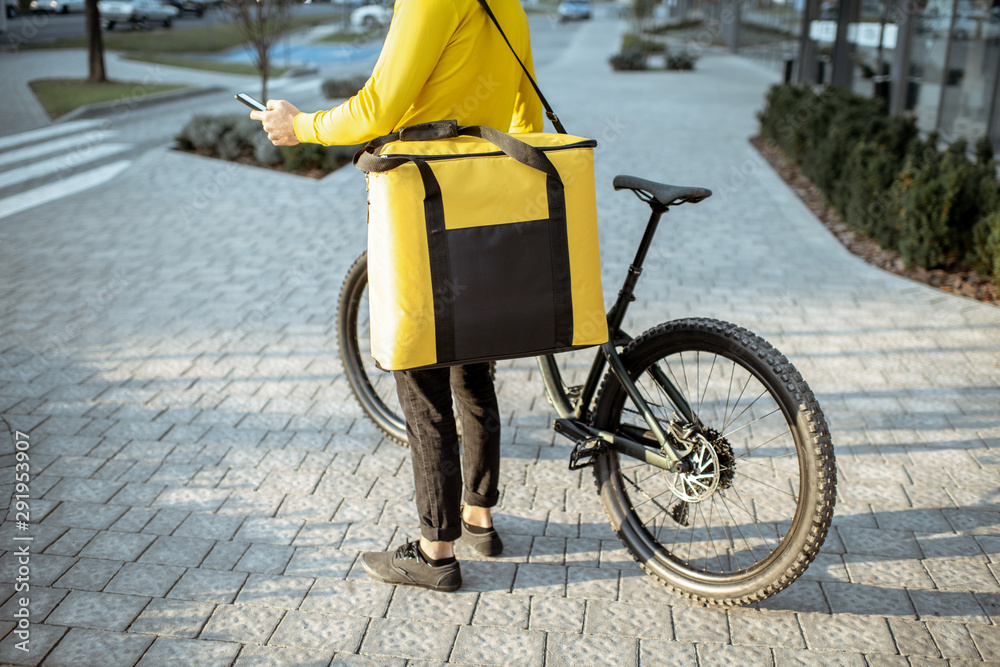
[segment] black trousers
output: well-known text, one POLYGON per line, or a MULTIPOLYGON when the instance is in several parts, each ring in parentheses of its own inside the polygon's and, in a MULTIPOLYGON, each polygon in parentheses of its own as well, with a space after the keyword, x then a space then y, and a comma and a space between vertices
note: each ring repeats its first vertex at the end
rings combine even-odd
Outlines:
POLYGON ((412 456, 416 501, 423 537, 430 541, 456 541, 461 535, 460 506, 464 495, 464 504, 482 507, 494 507, 499 499, 498 485, 500 458, 500 423, 498 406, 489 362, 469 365, 423 370, 394 372, 399 400, 405 417, 407 434, 412 456), (462 428, 462 441, 460 446, 452 402, 453 395, 462 428))

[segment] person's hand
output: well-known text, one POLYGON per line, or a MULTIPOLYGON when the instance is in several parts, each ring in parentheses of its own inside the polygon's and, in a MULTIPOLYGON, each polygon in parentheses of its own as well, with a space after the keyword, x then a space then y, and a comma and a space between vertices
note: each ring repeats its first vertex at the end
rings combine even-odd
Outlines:
POLYGON ((267 110, 263 111, 252 110, 250 114, 251 119, 262 121, 263 128, 271 142, 277 146, 292 146, 299 143, 293 129, 293 118, 299 111, 295 106, 284 100, 275 100, 271 99, 266 102, 267 110))

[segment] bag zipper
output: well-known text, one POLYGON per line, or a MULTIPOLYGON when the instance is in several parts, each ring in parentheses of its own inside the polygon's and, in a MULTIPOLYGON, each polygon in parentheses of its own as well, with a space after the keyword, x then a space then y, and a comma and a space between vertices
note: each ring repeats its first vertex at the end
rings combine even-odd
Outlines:
MULTIPOLYGON (((422 160, 429 161, 443 159, 447 159, 502 156, 508 155, 500 150, 491 152, 483 153, 461 154, 437 155, 408 154, 400 153, 379 154, 378 157, 385 158, 400 158, 414 160, 422 160)), ((581 148, 595 148, 597 145, 597 140, 589 139, 561 146, 539 147, 533 147, 544 152, 548 152, 581 148)))

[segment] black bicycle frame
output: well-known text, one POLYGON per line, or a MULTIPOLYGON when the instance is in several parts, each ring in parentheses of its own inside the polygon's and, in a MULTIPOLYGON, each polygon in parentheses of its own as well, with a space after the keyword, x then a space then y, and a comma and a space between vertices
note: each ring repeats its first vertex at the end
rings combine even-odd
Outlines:
MULTIPOLYGON (((669 209, 655 201, 649 202, 652 212, 634 258, 615 302, 607 314, 609 339, 596 354, 585 383, 573 402, 567 392, 555 359, 551 354, 537 358, 539 368, 550 400, 561 420, 561 432, 578 441, 588 438, 599 438, 620 453, 667 470, 675 471, 679 468, 682 458, 691 452, 691 445, 679 449, 675 439, 668 436, 625 369, 616 348, 627 344, 633 339, 621 329, 628 306, 634 299, 634 292, 645 259, 661 217, 669 209), (588 407, 595 398, 606 362, 642 416, 659 445, 659 452, 621 435, 595 428, 586 422, 588 407)), ((657 365, 649 371, 688 423, 696 422, 695 415, 681 393, 657 365)))

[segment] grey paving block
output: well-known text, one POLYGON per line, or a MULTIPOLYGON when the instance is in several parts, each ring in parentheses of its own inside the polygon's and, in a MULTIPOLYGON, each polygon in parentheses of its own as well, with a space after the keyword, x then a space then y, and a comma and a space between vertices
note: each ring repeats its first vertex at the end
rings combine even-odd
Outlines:
POLYGON ((103 590, 110 593, 120 593, 150 597, 163 597, 186 570, 182 567, 141 563, 125 563, 121 569, 103 590))
POLYGON ((248 578, 236 599, 236 603, 250 605, 276 607, 286 609, 297 609, 313 587, 315 580, 308 578, 262 574, 251 574, 248 578))
POLYGON ((528 628, 531 597, 506 593, 487 592, 480 593, 473 618, 472 624, 476 625, 522 629, 528 628))
MULTIPOLYGON (((50 586, 75 563, 75 559, 56 555, 38 554, 29 553, 29 586, 50 586)), ((14 581, 14 573, 19 572, 20 567, 19 562, 20 558, 13 550, 0 557, 0 572, 4 572, 4 580, 14 581)))
POLYGON ((961 659, 978 661, 983 660, 967 627, 959 623, 954 623, 935 621, 925 623, 942 656, 947 659, 952 660, 961 659))
POLYGON ((227 641, 245 644, 250 643, 261 644, 265 643, 284 615, 284 610, 271 607, 264 607, 235 604, 236 605, 222 605, 217 608, 202 630, 200 639, 227 641))
POLYGON ((261 493, 256 491, 243 489, 237 489, 230 492, 230 496, 218 511, 222 514, 262 517, 272 517, 277 511, 285 497, 283 494, 269 493, 261 493))
POLYGON ((129 561, 136 560, 149 545, 156 539, 155 535, 150 535, 139 533, 126 533, 114 531, 102 531, 97 534, 80 553, 80 557, 91 558, 116 559, 129 561))
POLYGON ((697 663, 696 644, 675 642, 664 640, 641 639, 639 643, 639 667, 686 667, 697 663))
MULTIPOLYGON (((386 500, 347 497, 343 499, 333 518, 335 522, 351 524, 364 522, 373 523, 377 522, 386 504, 386 500)), ((341 497, 333 494, 329 497, 339 498, 341 497)))
POLYGON ((343 651, 350 653, 356 652, 368 625, 368 617, 337 614, 327 614, 315 612, 295 611, 288 611, 268 641, 268 645, 321 650, 343 651))
POLYGON ((57 588, 93 591, 101 591, 119 571, 123 565, 123 561, 84 558, 79 560, 52 585, 57 588))
MULTIPOLYGON (((299 606, 301 610, 328 613, 336 613, 378 617, 384 617, 395 588, 382 583, 322 578, 317 580, 299 606)), ((290 578, 286 576, 275 579, 278 584, 290 578)))
POLYGON ((791 613, 771 613, 734 609, 729 612, 730 630, 733 644, 768 647, 807 648, 796 615, 791 613))
POLYGON ((267 646, 244 645, 233 667, 327 667, 334 658, 334 652, 267 646))
POLYGON ((233 569, 250 546, 249 544, 244 542, 224 541, 220 541, 215 544, 209 553, 202 562, 200 567, 204 569, 229 570, 233 569))
MULTIPOLYGON (((463 626, 459 630, 451 658, 452 661, 482 664, 513 665, 536 665, 545 660, 544 647, 544 633, 495 627, 473 626, 463 626)), ((549 641, 556 635, 549 635, 549 641)))
POLYGON ((974 624, 968 624, 967 629, 984 661, 996 661, 1000 660, 1000 631, 994 626, 989 626, 974 624))
POLYGON ((611 664, 626 666, 634 666, 638 664, 638 640, 634 638, 626 638, 601 635, 580 635, 557 633, 552 633, 547 636, 545 665, 566 666, 588 664, 597 656, 611 664))
MULTIPOLYGON (((29 590, 28 607, 32 624, 44 621, 49 614, 65 597, 69 593, 65 589, 31 586, 29 590)), ((9 591, 13 594, 0 608, 0 620, 8 621, 20 619, 14 615, 22 609, 20 602, 23 596, 15 591, 9 591)))
POLYGON ((220 508, 232 492, 224 489, 185 488, 167 488, 152 502, 153 506, 193 512, 215 512, 220 508))
POLYGON ((74 627, 120 631, 125 629, 138 615, 150 600, 148 598, 129 595, 79 591, 72 591, 46 619, 47 624, 74 627))
POLYGON ((529 625, 530 630, 537 630, 546 632, 583 633, 584 613, 586 606, 584 601, 540 596, 531 598, 529 625))
POLYGON ((707 667, 728 667, 734 664, 757 665, 767 665, 773 660, 771 649, 764 647, 735 646, 708 644, 699 644, 697 650, 700 665, 707 667))
POLYGON ((33 623, 30 629, 29 641, 27 645, 23 645, 26 651, 16 646, 25 640, 21 637, 13 633, 8 634, 0 640, 0 659, 4 664, 23 665, 37 665, 64 635, 68 632, 67 628, 37 624, 33 623))
POLYGON ((47 658, 45 664, 60 667, 79 667, 111 665, 130 667, 135 664, 153 641, 153 637, 100 630, 73 628, 63 638, 47 658))
POLYGON ((585 567, 572 567, 567 567, 567 580, 566 595, 570 598, 576 598, 614 600, 618 598, 619 588, 619 571, 607 568, 585 567))
POLYGON ((341 543, 341 548, 349 550, 362 551, 384 551, 389 549, 396 532, 394 527, 356 523, 350 525, 341 543))
POLYGON ((251 544, 237 563, 233 566, 233 570, 261 573, 282 573, 295 552, 292 547, 272 544, 251 544))
POLYGON ((647 639, 673 639, 673 624, 670 606, 655 604, 638 605, 604 600, 588 600, 585 633, 596 635, 610 635, 622 637, 635 637, 647 639))
POLYGON ((189 515, 188 511, 169 509, 160 509, 152 520, 143 527, 142 532, 158 535, 168 535, 174 531, 189 515))
POLYGON ((673 622, 675 639, 679 641, 693 641, 726 644, 730 643, 730 635, 727 615, 724 610, 695 607, 674 607, 673 612, 673 622))
POLYGON ((229 516, 207 513, 192 513, 184 521, 172 534, 177 537, 184 537, 201 538, 220 541, 232 540, 244 519, 240 516, 229 516))
POLYGON ((311 496, 288 494, 277 511, 276 516, 281 518, 305 520, 307 523, 311 521, 320 522, 329 521, 337 510, 343 499, 336 496, 311 496))
MULTIPOLYGON (((45 553, 51 555, 76 556, 84 546, 97 534, 96 530, 71 528, 63 533, 61 537, 45 548, 45 553)), ((38 549, 33 540, 33 545, 38 549)))
POLYGON ((920 620, 935 620, 940 619, 968 623, 989 623, 989 618, 975 596, 970 593, 937 591, 910 590, 909 595, 920 620))
POLYGON ((887 619, 899 652, 903 655, 910 656, 920 656, 932 658, 940 657, 940 653, 936 646, 932 637, 925 624, 921 622, 899 619, 887 619))
POLYGON ((313 546, 318 547, 338 547, 343 546, 343 541, 348 529, 349 524, 323 521, 310 521, 306 520, 292 542, 292 546, 301 547, 313 546))
POLYGON ((139 558, 139 562, 186 567, 197 567, 203 560, 215 544, 212 540, 188 537, 160 536, 147 548, 139 558))
POLYGON ((140 532, 145 525, 155 517, 158 511, 154 509, 142 507, 133 507, 127 511, 124 515, 112 524, 110 528, 115 531, 122 532, 140 532))
POLYGON ((228 665, 233 662, 241 648, 239 644, 181 638, 165 637, 157 637, 138 663, 136 667, 155 667, 171 664, 228 665))
POLYGON ((188 570, 168 593, 168 597, 177 599, 200 600, 218 603, 229 603, 233 601, 242 587, 248 575, 243 572, 227 572, 202 568, 188 570))
POLYGON ((119 505, 108 505, 74 502, 76 503, 63 502, 48 516, 44 519, 43 524, 95 530, 105 530, 125 513, 130 508, 119 505))
POLYGON ((773 649, 774 657, 774 664, 778 667, 825 667, 829 665, 839 667, 867 667, 868 663, 862 653, 856 653, 780 648, 773 649))
POLYGON ((799 614, 799 620, 809 649, 895 654, 896 650, 888 624, 884 619, 867 617, 842 615, 830 617, 819 614, 799 614))
POLYGON ((566 568, 560 565, 538 564, 518 564, 513 587, 513 593, 529 595, 546 595, 560 597, 564 597, 566 590, 566 568))
POLYGON ((397 618, 415 620, 423 620, 432 619, 436 622, 458 625, 468 624, 471 620, 475 609, 478 593, 462 591, 447 593, 420 588, 403 586, 397 588, 392 597, 392 601, 386 614, 387 618, 397 618))
POLYGON ((285 569, 284 574, 295 576, 316 578, 323 577, 338 579, 346 578, 358 556, 358 552, 345 551, 331 548, 313 547, 296 548, 294 554, 285 569))
POLYGON ((954 560, 926 560, 923 564, 938 588, 945 590, 951 590, 977 592, 1000 592, 1000 585, 987 565, 982 563, 954 560))
MULTIPOLYGON (((125 505, 133 507, 148 507, 163 490, 164 486, 145 483, 144 481, 127 482, 120 491, 112 498, 110 502, 121 505, 125 505)), ((130 468, 126 473, 119 477, 119 481, 123 481, 122 477, 129 474, 134 468, 130 468)))
POLYGON ((833 613, 865 614, 870 615, 916 618, 916 614, 905 589, 855 584, 823 582, 822 587, 833 613))
POLYGON ((838 532, 850 554, 865 554, 897 558, 921 558, 923 555, 913 534, 907 531, 897 531, 881 529, 874 529, 848 526, 840 528, 838 532))
POLYGON ((934 588, 934 583, 918 559, 903 560, 870 556, 861 556, 847 553, 844 557, 846 566, 852 580, 859 583, 883 586, 903 586, 907 588, 934 588))
POLYGON ((457 660, 461 660, 460 640, 456 641, 455 636, 459 631, 458 626, 441 623, 425 623, 405 620, 376 618, 371 621, 360 651, 367 655, 401 658, 414 658, 422 660, 447 660, 450 653, 457 660))
POLYGON ((128 628, 130 633, 136 633, 193 638, 199 634, 216 607, 213 603, 163 598, 157 598, 152 600, 128 628))
POLYGON ((303 525, 303 521, 297 519, 256 517, 252 516, 245 519, 233 540, 257 543, 264 543, 280 545, 290 545, 303 525))

